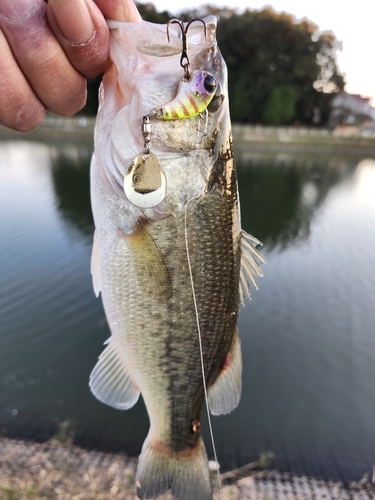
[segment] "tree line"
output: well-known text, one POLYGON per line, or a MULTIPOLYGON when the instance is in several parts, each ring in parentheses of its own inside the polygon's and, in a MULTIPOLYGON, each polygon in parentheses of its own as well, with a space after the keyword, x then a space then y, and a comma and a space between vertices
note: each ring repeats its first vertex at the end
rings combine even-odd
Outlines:
MULTIPOLYGON (((273 9, 268 7, 261 10, 247 10, 240 14, 234 9, 227 7, 222 8, 206 5, 199 8, 180 13, 179 18, 186 21, 195 17, 202 17, 212 14, 219 19, 217 34, 218 44, 228 66, 229 80, 229 95, 232 120, 236 122, 268 124, 272 125, 285 124, 299 124, 323 126, 328 122, 331 100, 335 93, 343 89, 345 81, 337 65, 336 54, 340 46, 333 32, 320 32, 318 26, 306 18, 298 22, 292 15, 285 13, 276 13, 273 9)), ((143 19, 148 21, 165 24, 173 17, 168 11, 158 12, 152 3, 137 5, 143 19)), ((97 93, 100 77, 88 82, 88 103, 83 112, 94 114, 97 108, 97 93)))

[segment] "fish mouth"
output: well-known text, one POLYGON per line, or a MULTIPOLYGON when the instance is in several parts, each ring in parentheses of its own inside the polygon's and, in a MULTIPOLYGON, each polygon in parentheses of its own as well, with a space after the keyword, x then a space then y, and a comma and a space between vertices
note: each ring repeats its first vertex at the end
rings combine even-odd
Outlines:
MULTIPOLYGON (((139 52, 143 54, 162 58, 181 54, 181 31, 177 25, 170 25, 170 40, 166 44, 167 30, 167 25, 160 25, 147 22, 149 29, 145 30, 145 34, 140 33, 136 47, 139 52), (152 32, 150 37, 150 31, 152 32)), ((216 34, 217 20, 215 16, 208 16, 203 19, 206 26, 206 37, 200 23, 193 23, 189 26, 188 37, 190 43, 189 48, 194 50, 194 45, 207 45, 216 44, 216 34)))

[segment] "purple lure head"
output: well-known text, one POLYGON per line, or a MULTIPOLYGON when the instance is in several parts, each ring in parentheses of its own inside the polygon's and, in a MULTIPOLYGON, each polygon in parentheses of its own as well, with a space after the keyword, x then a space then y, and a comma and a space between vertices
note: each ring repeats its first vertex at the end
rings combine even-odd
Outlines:
POLYGON ((217 85, 217 81, 211 74, 206 71, 197 71, 193 72, 191 81, 190 85, 192 94, 193 92, 198 96, 202 97, 211 96, 216 92, 217 85))

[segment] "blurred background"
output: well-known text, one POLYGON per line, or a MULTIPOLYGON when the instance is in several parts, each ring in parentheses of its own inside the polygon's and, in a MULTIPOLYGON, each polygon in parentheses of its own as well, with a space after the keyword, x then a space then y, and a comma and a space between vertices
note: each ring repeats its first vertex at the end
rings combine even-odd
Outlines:
MULTIPOLYGON (((318 20, 306 18, 298 4, 296 12, 284 13, 269 6, 258 9, 239 7, 203 6, 182 10, 177 16, 183 19, 215 13, 218 18, 218 43, 228 65, 230 102, 244 229, 262 241, 267 266, 251 301, 241 310, 239 322, 244 361, 243 391, 240 406, 230 415, 212 419, 219 460, 225 470, 242 465, 269 451, 274 455, 273 466, 280 470, 345 480, 371 479, 375 458, 375 176, 375 110, 371 104, 366 67, 371 65, 371 58, 361 57, 364 74, 357 84, 349 63, 342 72, 337 58, 346 41, 337 39, 332 26, 318 27, 318 20)), ((54 436, 90 448, 138 454, 148 430, 148 419, 142 400, 131 410, 122 413, 97 402, 88 389, 88 376, 110 334, 101 302, 93 294, 90 271, 93 226, 89 193, 89 167, 93 146, 92 134, 100 77, 89 82, 89 103, 77 118, 63 120, 50 116, 37 131, 23 135, 0 129, 0 433, 4 436, 15 436, 43 441, 54 436)), ((161 3, 138 5, 143 19, 164 24, 178 13, 161 3)), ((359 9, 353 11, 349 31, 354 29, 359 9)), ((209 435, 204 425, 204 438, 211 456, 209 435)), ((361 11, 364 28, 370 13, 361 11)), ((336 9, 336 18, 345 15, 341 6, 336 9)))

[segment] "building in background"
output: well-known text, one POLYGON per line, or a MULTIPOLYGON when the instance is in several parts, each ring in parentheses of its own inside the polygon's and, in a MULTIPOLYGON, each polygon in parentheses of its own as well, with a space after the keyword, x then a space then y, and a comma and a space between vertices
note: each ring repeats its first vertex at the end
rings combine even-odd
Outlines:
POLYGON ((330 128, 336 128, 342 126, 352 126, 356 127, 361 126, 375 126, 375 108, 371 106, 369 98, 356 94, 350 94, 344 91, 339 91, 333 98, 331 102, 331 111, 329 121, 330 128))

